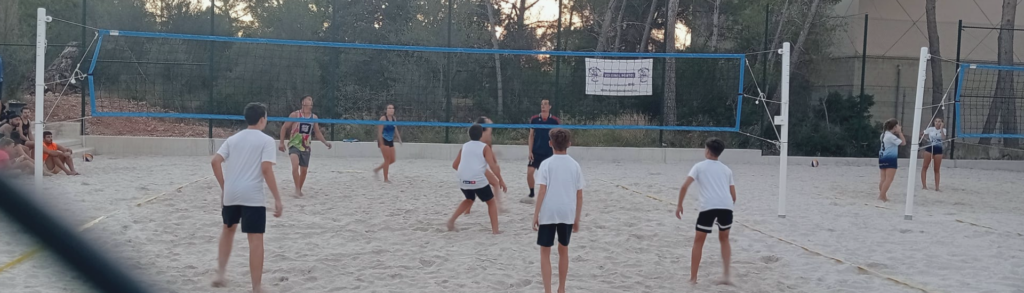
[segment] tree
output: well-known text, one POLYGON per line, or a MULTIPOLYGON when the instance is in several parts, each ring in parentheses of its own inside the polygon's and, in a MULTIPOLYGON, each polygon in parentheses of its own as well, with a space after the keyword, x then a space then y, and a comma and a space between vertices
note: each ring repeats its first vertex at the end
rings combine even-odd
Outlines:
POLYGON ((615 24, 616 29, 615 36, 615 41, 614 45, 613 52, 619 52, 621 48, 622 34, 622 30, 625 25, 623 22, 623 17, 625 13, 625 9, 626 7, 627 1, 623 0, 620 7, 617 20, 615 24))
MULTIPOLYGON (((676 65, 675 58, 666 58, 665 63, 665 86, 663 103, 663 112, 665 125, 673 127, 676 123, 676 65)), ((676 15, 678 11, 679 0, 669 0, 668 3, 664 40, 665 40, 666 53, 672 53, 676 52, 675 39, 676 15)))
MULTIPOLYGON (((495 73, 497 84, 496 83, 497 91, 497 104, 498 117, 503 117, 503 87, 501 65, 499 54, 494 54, 493 57, 495 65, 496 75, 495 73)), ((499 49, 499 44, 497 34, 498 21, 496 20, 494 10, 494 4, 487 1, 486 5, 490 28, 490 33, 492 44, 492 48, 496 50, 499 49)))
MULTIPOLYGON (((940 46, 936 16, 936 0, 926 0, 926 10, 929 50, 929 54, 934 57, 940 57, 940 46)), ((937 105, 941 104, 943 99, 944 94, 942 68, 942 61, 938 58, 930 58, 930 64, 932 76, 932 104, 937 105)), ((944 118, 943 107, 936 107, 935 117, 944 118)), ((920 123, 920 121, 916 121, 913 123, 920 123)))
MULTIPOLYGON (((1001 120, 1003 134, 1018 134, 1016 113, 1014 97, 1015 93, 1013 72, 1004 70, 998 71, 995 92, 990 105, 988 115, 983 126, 982 133, 993 133, 997 123, 1001 120)), ((1013 48, 1014 30, 1017 5, 1017 0, 1003 0, 1001 22, 997 42, 998 50, 997 54, 998 64, 1002 66, 1013 66, 1013 48)), ((1017 139, 1005 138, 1002 143, 1008 148, 1016 148, 1019 144, 1017 139)), ((991 145, 991 138, 985 138, 979 139, 979 144, 991 145)))
POLYGON ((712 17, 712 30, 710 44, 710 49, 712 52, 716 51, 718 46, 719 32, 719 19, 720 15, 719 11, 721 2, 721 0, 714 0, 714 11, 712 17))
POLYGON ((644 53, 648 51, 648 41, 650 37, 652 26, 657 11, 657 4, 658 0, 653 0, 650 4, 650 10, 647 17, 645 24, 644 30, 641 41, 638 48, 638 52, 644 53))

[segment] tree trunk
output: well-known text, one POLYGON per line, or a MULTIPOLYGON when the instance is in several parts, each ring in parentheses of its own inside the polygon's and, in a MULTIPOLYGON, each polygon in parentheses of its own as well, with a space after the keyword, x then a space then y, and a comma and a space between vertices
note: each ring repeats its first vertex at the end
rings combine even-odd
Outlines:
POLYGON ((597 46, 597 52, 602 52, 606 51, 608 43, 607 40, 610 33, 610 27, 612 24, 612 16, 615 2, 617 4, 616 0, 610 0, 601 24, 600 29, 600 33, 597 46))
MULTIPOLYGON (((664 120, 666 126, 672 126, 676 125, 676 101, 675 58, 666 58, 665 63, 665 85, 663 102, 664 120)), ((678 6, 679 0, 669 0, 667 10, 665 34, 665 41, 666 53, 672 53, 676 52, 675 39, 676 16, 678 11, 678 6)))
POLYGON ((625 24, 623 22, 623 17, 626 6, 627 0, 622 0, 618 14, 618 18, 615 24, 616 30, 614 47, 612 51, 615 52, 619 52, 620 50, 622 36, 621 35, 622 30, 625 24))
MULTIPOLYGON (((44 69, 44 92, 51 92, 55 90, 63 91, 64 87, 70 87, 70 92, 74 92, 79 89, 79 83, 71 83, 71 79, 76 65, 75 61, 79 53, 78 42, 70 42, 54 61, 44 69)), ((27 95, 31 95, 35 93, 35 72, 34 68, 29 73, 27 80, 22 89, 27 95)))
POLYGON ((717 49, 718 42, 719 22, 720 13, 719 8, 720 8, 721 0, 714 0, 714 11, 712 17, 712 31, 710 41, 710 51, 714 53, 717 49))
MULTIPOLYGON (((995 93, 991 101, 989 111, 981 133, 994 133, 997 121, 1001 120, 1003 134, 1018 134, 1014 96, 1013 71, 1000 70, 997 74, 995 93)), ((1014 31, 1010 30, 1014 28, 1016 14, 1017 0, 1003 0, 1000 28, 1004 29, 999 31, 997 49, 998 47, 997 58, 1000 66, 1013 66, 1013 39, 1014 31)), ((1004 138, 1003 141, 1004 147, 1015 148, 1019 143, 1017 139, 1004 138)), ((991 144, 991 138, 981 138, 978 143, 986 145, 991 144)))
MULTIPOLYGON (((936 16, 936 0, 926 0, 926 10, 929 50, 929 54, 936 57, 941 56, 940 51, 940 46, 936 16)), ((945 92, 942 71, 942 60, 938 58, 930 58, 930 64, 932 76, 932 105, 939 105, 942 101, 945 92)), ((936 106, 934 116, 945 120, 944 112, 942 106, 936 106)), ((926 125, 928 125, 933 121, 928 121, 926 125)), ((920 121, 915 122, 920 124, 920 121)))
MULTIPOLYGON (((503 117, 503 88, 501 64, 499 54, 494 54, 493 57, 496 69, 497 93, 497 107, 498 117, 503 117)), ((486 3, 489 20, 491 40, 493 49, 498 50, 499 48, 499 41, 497 35, 497 29, 498 23, 495 18, 494 7, 495 3, 486 3)))
POLYGON ((651 31, 653 22, 657 11, 657 4, 658 0, 652 0, 650 11, 648 15, 647 19, 645 23, 645 27, 641 42, 639 47, 638 52, 643 53, 648 51, 648 42, 650 38, 651 31))
POLYGON ((802 45, 806 39, 808 34, 811 27, 814 22, 820 0, 813 0, 809 11, 808 16, 805 20, 804 25, 799 35, 796 43, 792 50, 791 55, 791 64, 799 64, 799 58, 802 51, 802 45))
MULTIPOLYGON (((777 29, 770 47, 769 48, 774 50, 778 46, 786 19, 787 15, 789 0, 786 0, 780 12, 779 23, 777 29)), ((768 60, 769 64, 773 64, 775 57, 779 54, 769 54, 768 60)))

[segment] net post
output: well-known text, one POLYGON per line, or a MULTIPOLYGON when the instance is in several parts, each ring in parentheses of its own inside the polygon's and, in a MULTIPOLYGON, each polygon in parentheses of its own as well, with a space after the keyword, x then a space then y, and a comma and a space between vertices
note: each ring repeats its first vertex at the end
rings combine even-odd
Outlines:
POLYGON ((788 163, 788 129, 790 98, 790 67, 791 43, 785 42, 781 51, 782 57, 782 63, 781 82, 780 86, 781 94, 780 116, 775 117, 774 124, 781 126, 780 132, 779 179, 778 210, 778 218, 786 218, 787 175, 788 163))
POLYGON ((922 109, 924 91, 927 74, 926 70, 927 62, 930 57, 928 47, 921 47, 915 98, 915 103, 913 124, 910 142, 910 152, 906 199, 904 220, 912 220, 914 195, 916 190, 916 185, 915 180, 917 177, 917 158, 919 145, 922 109))
MULTIPOLYGON (((950 143, 949 159, 955 160, 955 151, 957 132, 957 118, 959 114, 959 98, 955 99, 956 103, 953 108, 953 115, 952 128, 954 130, 949 132, 953 133, 950 143)), ((961 18, 958 22, 957 42, 956 59, 956 64, 958 69, 960 68, 961 56, 962 35, 963 29, 963 21, 961 18)), ((960 84, 958 81, 955 86, 954 91, 959 97, 960 89, 960 84)), ((957 70, 957 79, 963 74, 963 70, 957 70)))
MULTIPOLYGON (((80 127, 80 135, 83 136, 85 135, 86 127, 86 119, 84 119, 86 116, 86 94, 85 87, 89 85, 83 85, 79 87, 81 103, 80 106, 80 118, 83 118, 79 121, 80 127)), ((81 40, 80 44, 84 46, 86 42, 86 29, 85 25, 87 24, 87 0, 81 0, 81 21, 82 25, 81 32, 81 40)), ((81 58, 87 56, 87 46, 86 49, 81 51, 81 58)))
POLYGON ((37 191, 42 191, 43 183, 43 169, 44 163, 42 159, 43 148, 44 116, 44 104, 45 84, 44 75, 45 57, 47 42, 46 36, 48 19, 45 8, 38 8, 37 11, 36 27, 37 29, 36 33, 35 87, 35 119, 34 123, 35 141, 34 150, 35 156, 34 183, 37 191))

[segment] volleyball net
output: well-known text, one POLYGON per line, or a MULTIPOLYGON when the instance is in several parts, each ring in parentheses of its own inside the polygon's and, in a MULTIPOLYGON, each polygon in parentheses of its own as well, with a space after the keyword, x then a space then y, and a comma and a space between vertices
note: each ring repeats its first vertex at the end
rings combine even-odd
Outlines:
MULTIPOLYGON (((410 126, 467 127, 477 116, 493 117, 496 128, 532 128, 528 119, 540 111, 540 100, 550 100, 553 114, 563 119, 561 127, 571 129, 596 129, 740 132, 746 130, 759 137, 754 126, 772 120, 763 118, 765 95, 753 76, 747 54, 637 53, 508 50, 384 45, 98 30, 88 72, 92 117, 136 117, 241 120, 240 110, 249 102, 262 102, 270 107, 270 121, 291 121, 287 115, 298 108, 300 98, 313 95, 320 124, 377 125, 386 105, 394 105, 401 120, 387 124, 410 126), (676 68, 674 78, 667 80, 666 64, 672 61, 676 68), (674 83, 675 95, 665 95, 668 82, 674 83)), ((765 140, 778 141, 774 134, 765 140)))

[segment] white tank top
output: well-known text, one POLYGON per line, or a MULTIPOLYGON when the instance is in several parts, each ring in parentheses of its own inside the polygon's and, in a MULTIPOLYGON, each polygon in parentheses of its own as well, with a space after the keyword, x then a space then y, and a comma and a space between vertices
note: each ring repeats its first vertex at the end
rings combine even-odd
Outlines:
POLYGON ((483 154, 486 144, 479 141, 471 141, 466 143, 462 146, 460 162, 457 172, 457 175, 460 182, 460 188, 465 189, 477 189, 485 187, 489 185, 485 172, 489 167, 483 154))

